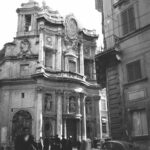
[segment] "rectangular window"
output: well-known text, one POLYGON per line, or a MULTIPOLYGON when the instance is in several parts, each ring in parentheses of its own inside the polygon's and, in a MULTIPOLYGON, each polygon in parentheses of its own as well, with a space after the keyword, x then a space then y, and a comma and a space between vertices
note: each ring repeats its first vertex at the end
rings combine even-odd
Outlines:
POLYGON ((133 6, 129 8, 122 12, 121 15, 122 23, 122 27, 123 35, 127 34, 135 30, 136 28, 135 19, 134 10, 133 6))
POLYGON ((144 110, 140 110, 132 112, 132 136, 143 136, 148 135, 148 129, 147 122, 146 111, 144 110))
POLYGON ((76 72, 76 62, 75 62, 71 60, 69 60, 69 71, 74 72, 76 72))
POLYGON ((84 62, 84 72, 85 76, 89 79, 92 79, 93 77, 93 60, 87 59, 85 59, 84 62))
POLYGON ((107 121, 106 117, 102 117, 102 133, 106 134, 107 132, 107 123, 108 119, 107 121))
POLYGON ((140 60, 139 60, 132 62, 128 64, 127 64, 126 68, 127 66, 127 74, 128 82, 135 81, 142 78, 141 67, 140 60))
POLYGON ((21 76, 24 76, 29 75, 29 64, 21 64, 20 67, 20 72, 21 76))
POLYGON ((53 53, 50 51, 46 50, 45 53, 45 67, 48 69, 52 69, 53 67, 53 53))
POLYGON ((31 30, 31 15, 25 15, 25 32, 27 32, 31 30))

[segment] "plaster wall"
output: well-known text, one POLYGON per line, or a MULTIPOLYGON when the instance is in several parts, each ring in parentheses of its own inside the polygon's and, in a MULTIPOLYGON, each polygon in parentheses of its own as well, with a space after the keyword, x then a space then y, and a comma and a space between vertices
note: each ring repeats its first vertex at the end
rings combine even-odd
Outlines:
POLYGON ((7 61, 3 64, 0 67, 1 68, 0 75, 0 79, 9 79, 7 78, 11 79, 25 77, 29 77, 30 75, 35 73, 37 65, 37 61, 35 60, 36 61, 31 60, 33 61, 17 61, 13 60, 15 61, 7 61))

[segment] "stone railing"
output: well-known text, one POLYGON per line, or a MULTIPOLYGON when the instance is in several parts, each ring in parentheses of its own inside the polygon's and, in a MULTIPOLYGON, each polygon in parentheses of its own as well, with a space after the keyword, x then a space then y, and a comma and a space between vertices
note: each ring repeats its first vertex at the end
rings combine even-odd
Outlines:
POLYGON ((44 73, 49 77, 59 77, 66 78, 77 79, 85 81, 86 79, 86 77, 77 73, 72 72, 68 71, 62 71, 64 70, 60 71, 51 70, 39 65, 36 69, 36 73, 44 73))
POLYGON ((85 81, 85 76, 80 75, 80 74, 68 71, 53 71, 45 69, 45 74, 46 72, 49 76, 62 77, 71 78, 83 80, 85 81))

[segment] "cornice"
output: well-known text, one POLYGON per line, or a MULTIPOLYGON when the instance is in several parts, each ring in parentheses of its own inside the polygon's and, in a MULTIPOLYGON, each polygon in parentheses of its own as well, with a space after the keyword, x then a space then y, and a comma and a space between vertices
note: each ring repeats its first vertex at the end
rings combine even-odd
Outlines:
POLYGON ((12 79, 2 79, 0 80, 0 84, 1 86, 6 85, 13 85, 26 84, 34 84, 37 82, 31 78, 14 78, 12 79))
POLYGON ((124 41, 136 36, 136 35, 141 34, 141 33, 146 31, 150 29, 150 24, 147 25, 132 32, 120 38, 118 39, 120 39, 120 43, 124 42, 124 41))
POLYGON ((31 55, 26 57, 25 56, 23 57, 13 56, 9 56, 5 57, 1 60, 0 61, 0 65, 8 61, 16 61, 29 60, 34 60, 32 59, 37 60, 38 56, 39 55, 31 55))
POLYGON ((34 79, 43 78, 45 80, 56 82, 60 82, 64 83, 62 82, 67 83, 71 83, 80 84, 87 87, 89 89, 98 89, 101 87, 97 84, 92 84, 86 81, 79 79, 72 78, 68 77, 60 77, 55 75, 51 76, 53 75, 49 75, 43 72, 39 73, 31 75, 32 78, 34 79))

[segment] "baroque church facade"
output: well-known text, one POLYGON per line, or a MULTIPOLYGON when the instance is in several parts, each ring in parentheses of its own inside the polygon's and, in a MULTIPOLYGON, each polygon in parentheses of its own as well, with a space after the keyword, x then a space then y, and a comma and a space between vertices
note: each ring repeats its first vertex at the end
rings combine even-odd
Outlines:
POLYGON ((67 139, 70 135, 74 141, 79 140, 85 140, 88 138, 100 137, 100 130, 99 103, 100 99, 99 94, 99 87, 96 82, 95 66, 94 57, 96 49, 96 41, 98 37, 96 33, 92 30, 88 30, 80 27, 78 22, 72 13, 64 18, 58 12, 51 9, 43 3, 41 8, 36 1, 31 1, 22 4, 20 8, 17 9, 18 17, 18 24, 16 36, 12 42, 6 43, 0 53, 0 135, 1 143, 9 144, 13 143, 14 139, 18 134, 22 133, 24 128, 28 128, 37 141, 41 137, 53 136, 58 134, 60 138, 63 134, 67 139))

